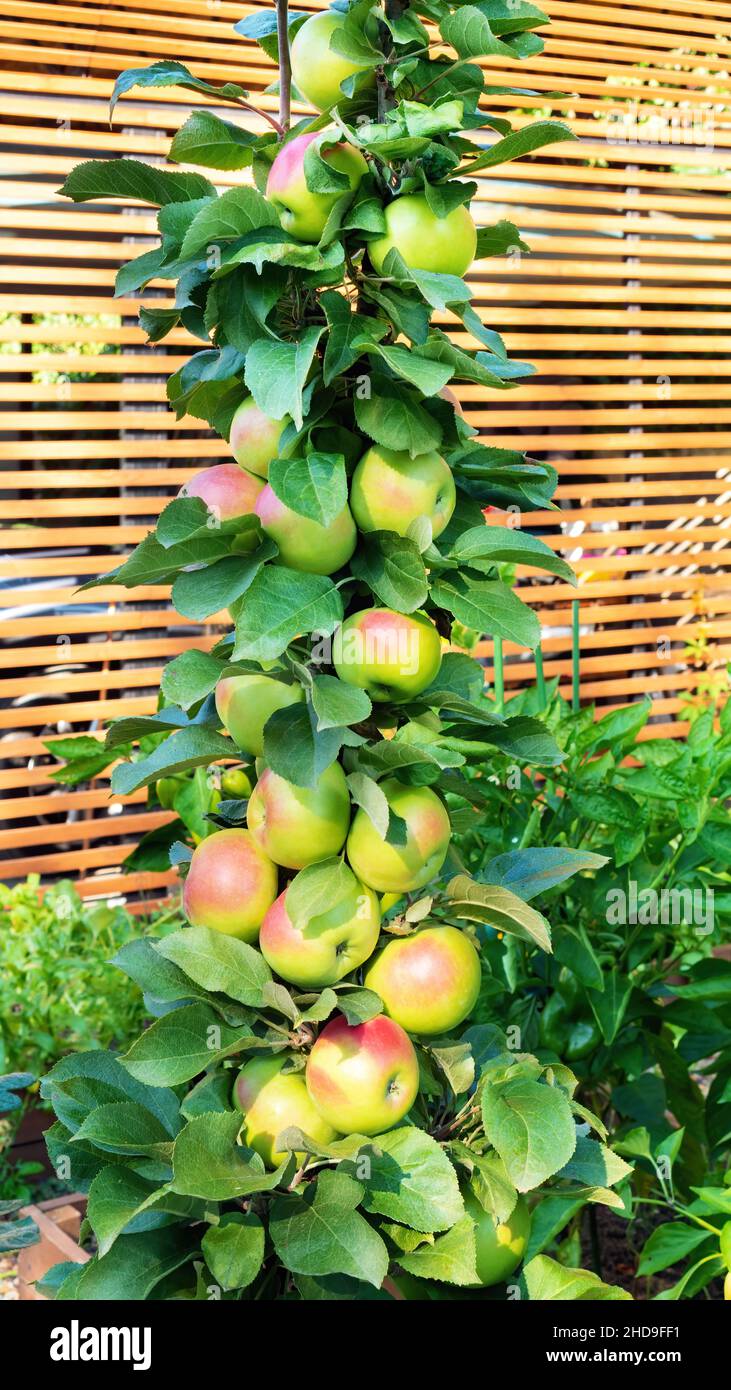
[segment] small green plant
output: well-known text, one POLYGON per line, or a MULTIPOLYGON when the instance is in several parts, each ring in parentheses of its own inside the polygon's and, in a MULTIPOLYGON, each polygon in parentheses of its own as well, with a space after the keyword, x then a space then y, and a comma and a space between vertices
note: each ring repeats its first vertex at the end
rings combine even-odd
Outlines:
POLYGON ((25 1179, 40 1166, 26 1163, 13 1166, 2 1152, 2 1130, 6 1122, 4 1117, 9 1114, 22 1111, 23 1102, 17 1092, 22 1091, 35 1080, 32 1073, 15 1073, 0 1075, 0 1256, 16 1251, 36 1242, 38 1238, 38 1229, 30 1217, 17 1216, 18 1210, 29 1200, 30 1192, 25 1179))
POLYGON ((12 887, 0 883, 0 948, 3 963, 0 980, 0 1069, 28 1070, 36 1077, 69 1051, 123 1046, 139 1029, 147 1013, 136 988, 109 963, 124 943, 143 934, 149 925, 119 906, 85 902, 68 882, 57 883, 40 895, 38 876, 12 887))

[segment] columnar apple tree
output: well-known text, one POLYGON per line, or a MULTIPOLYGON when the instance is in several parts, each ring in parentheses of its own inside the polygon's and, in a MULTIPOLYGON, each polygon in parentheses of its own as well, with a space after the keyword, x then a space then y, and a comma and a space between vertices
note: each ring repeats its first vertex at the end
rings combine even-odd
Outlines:
POLYGON ((612 1202, 627 1167, 602 1144, 601 1125, 574 1101, 575 1077, 556 1057, 524 1055, 519 1041, 469 1017, 491 978, 479 950, 485 929, 504 933, 503 987, 525 940, 550 951, 549 923, 509 886, 510 854, 475 883, 450 850, 450 819, 478 816, 482 792, 470 765, 496 747, 521 768, 556 763, 560 752, 537 718, 505 718, 483 692, 484 668, 458 645, 467 630, 535 648, 538 621, 506 581, 517 563, 570 579, 568 567, 534 536, 483 520, 485 507, 550 506, 553 470, 481 439, 463 417, 449 383, 475 383, 489 401, 530 374, 473 308, 464 276, 472 262, 524 247, 516 227, 478 206, 473 175, 571 134, 554 120, 519 125, 492 113, 481 56, 511 61, 539 51, 545 15, 524 1, 362 0, 311 16, 259 11, 236 27, 279 62, 277 119, 234 82, 215 87, 173 60, 121 74, 114 93, 174 85, 209 97, 173 138, 170 161, 232 175, 234 186, 220 194, 207 174, 117 159, 78 165, 62 189, 74 201, 135 198, 159 207, 160 244, 120 269, 116 292, 126 296, 161 278, 173 282, 175 301, 147 298, 139 320, 153 343, 180 324, 203 344, 167 382, 175 413, 205 422, 223 439, 222 460, 191 480, 111 580, 119 585, 171 584, 174 608, 197 624, 227 611, 232 625, 209 650, 186 650, 165 668, 157 714, 112 723, 106 746, 117 794, 158 787, 177 810, 171 856, 184 878, 185 929, 125 946, 117 962, 143 989, 153 1022, 124 1056, 94 1052, 60 1062, 43 1085, 57 1112, 49 1149, 74 1188, 85 1187, 97 1252, 89 1264, 59 1269, 45 1284, 65 1298, 446 1297, 510 1280, 525 1298, 614 1296, 593 1274, 566 1270, 541 1252, 584 1200, 612 1202), (194 838, 187 833, 190 787, 213 766, 224 771, 224 792, 194 838), (292 121, 293 90, 322 113, 292 121), (227 121, 210 104, 233 106, 227 121))

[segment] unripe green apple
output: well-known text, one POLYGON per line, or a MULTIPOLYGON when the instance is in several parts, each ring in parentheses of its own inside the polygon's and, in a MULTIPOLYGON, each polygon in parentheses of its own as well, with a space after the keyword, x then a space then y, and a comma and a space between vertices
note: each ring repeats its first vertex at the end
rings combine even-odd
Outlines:
MULTIPOLYGON (((361 71, 368 71, 369 64, 362 65, 330 48, 331 35, 344 24, 345 16, 329 9, 310 17, 297 32, 291 44, 291 66, 294 83, 304 98, 320 111, 326 111, 345 99, 340 86, 345 79, 361 71)), ((375 70, 371 79, 375 83, 375 70)))
POLYGON ((180 790, 186 785, 187 779, 173 776, 159 778, 155 784, 155 791, 161 806, 166 809, 173 809, 175 798, 180 790))
POLYGON ((407 786, 393 777, 379 783, 391 810, 406 822, 405 844, 391 844, 382 838, 365 810, 359 808, 354 817, 347 844, 347 853, 350 864, 359 879, 379 892, 407 892, 424 887, 440 870, 446 856, 450 838, 450 823, 448 814, 441 800, 431 788, 407 786))
MULTIPOLYGON (((266 187, 266 198, 277 210, 282 227, 290 236, 307 243, 318 243, 334 207, 342 196, 342 191, 327 193, 313 192, 307 186, 304 161, 307 148, 319 136, 320 131, 293 137, 282 147, 271 166, 266 187)), ((351 191, 355 191, 369 168, 362 154, 349 143, 335 143, 329 147, 324 143, 320 150, 320 157, 334 169, 347 176, 351 191)))
POLYGON ((234 768, 224 769, 221 775, 221 794, 227 798, 246 799, 250 796, 252 788, 250 780, 244 769, 234 768))
POLYGON ((276 774, 268 767, 261 775, 248 802, 246 823, 259 848, 277 864, 297 870, 337 854, 344 844, 350 819, 350 802, 345 774, 341 765, 335 761, 321 775, 315 789, 302 788, 276 774))
POLYGON ((380 995, 389 1016, 410 1033, 423 1034, 449 1033, 471 1013, 479 993, 481 977, 479 957, 470 939, 457 928, 448 925, 422 928, 412 936, 391 939, 369 966, 363 984, 380 995))
POLYGON ((363 610, 348 617, 336 632, 333 643, 333 662, 340 678, 350 684, 365 689, 373 701, 403 702, 415 698, 433 682, 440 668, 442 657, 441 640, 434 624, 423 612, 403 614, 384 607, 363 610))
MULTIPOLYGON (((257 499, 264 485, 262 479, 235 464, 220 464, 201 470, 180 489, 179 497, 200 497, 218 522, 222 523, 253 516, 257 499)), ((240 553, 252 550, 257 546, 258 529, 255 525, 239 538, 235 548, 240 553)))
POLYGON ((292 422, 288 414, 280 419, 269 418, 257 405, 252 396, 246 398, 236 410, 232 419, 229 442, 236 463, 259 477, 267 479, 270 462, 279 456, 279 443, 282 432, 292 422))
POLYGON ((378 900, 372 890, 361 884, 354 883, 352 892, 328 911, 310 920, 301 930, 292 923, 286 907, 287 890, 282 893, 267 913, 260 932, 259 947, 271 968, 283 979, 303 989, 319 989, 333 984, 349 974, 370 957, 378 941, 381 917, 378 900))
POLYGON ((432 527, 432 535, 435 539, 444 531, 454 511, 456 500, 456 488, 451 470, 443 458, 433 451, 419 455, 413 460, 406 451, 395 451, 375 444, 362 457, 353 474, 350 492, 350 507, 359 530, 364 533, 383 530, 406 536, 410 525, 419 518, 427 517, 432 527))
POLYGON ((408 1113, 416 1098, 419 1086, 419 1067, 414 1047, 402 1028, 382 1014, 362 1024, 350 1026, 341 1015, 326 1025, 313 1046, 306 1068, 306 1080, 309 1096, 324 1119, 343 1133, 379 1134, 397 1124, 408 1113))
POLYGON ((462 1192, 466 1210, 475 1224, 476 1254, 476 1265, 480 1283, 484 1286, 489 1287, 504 1281, 514 1273, 523 1259, 529 1239, 531 1224, 530 1212, 524 1198, 519 1195, 515 1208, 506 1222, 496 1223, 491 1214, 485 1210, 471 1188, 465 1187, 462 1192))
POLYGON ((207 927, 249 942, 256 940, 261 922, 277 895, 277 870, 274 863, 259 846, 251 833, 242 829, 232 828, 217 831, 201 842, 193 853, 183 892, 183 909, 191 925, 207 927))
MULTIPOLYGON (((260 1155, 267 1166, 275 1169, 287 1156, 286 1151, 276 1150, 276 1140, 287 1128, 297 1126, 314 1141, 327 1145, 337 1136, 336 1132, 317 1110, 308 1095, 303 1072, 281 1072, 291 1054, 281 1053, 276 1056, 254 1058, 245 1065, 238 1075, 234 1088, 233 1101, 245 1116, 245 1143, 260 1155)), ((300 1163, 305 1155, 299 1153, 297 1158, 300 1163)))
POLYGON ((475 256, 477 240, 476 227, 468 210, 463 204, 454 209, 443 218, 438 218, 431 209, 424 194, 414 193, 397 198, 385 208, 386 233, 368 242, 368 256, 377 274, 384 274, 384 263, 390 250, 395 248, 409 268, 461 277, 465 274, 475 256))
POLYGON ((255 510, 265 534, 275 541, 279 549, 279 560, 290 568, 307 573, 329 575, 342 568, 353 554, 357 541, 357 532, 350 510, 347 504, 333 521, 325 525, 294 512, 279 499, 268 483, 257 499, 255 510))
POLYGON ((222 678, 217 684, 215 693, 216 707, 220 719, 239 749, 259 757, 263 751, 264 729, 269 718, 278 710, 304 701, 304 692, 300 684, 289 684, 274 677, 256 673, 247 673, 222 678))

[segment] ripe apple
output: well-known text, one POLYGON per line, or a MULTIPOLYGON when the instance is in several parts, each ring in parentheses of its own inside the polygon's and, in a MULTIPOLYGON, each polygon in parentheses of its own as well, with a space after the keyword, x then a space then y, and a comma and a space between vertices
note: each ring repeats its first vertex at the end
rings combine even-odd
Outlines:
MULTIPOLYGON (((264 485, 262 479, 234 464, 220 464, 201 470, 180 489, 179 497, 200 497, 219 523, 250 517, 254 514, 256 500, 264 485)), ((257 528, 255 524, 239 541, 237 547, 239 552, 254 549, 257 543, 257 528)))
POLYGON ((302 788, 276 774, 269 767, 263 771, 248 802, 247 823, 252 836, 262 851, 277 864, 297 870, 337 854, 344 844, 350 819, 350 802, 345 774, 341 765, 335 761, 322 774, 315 789, 302 788))
POLYGON ((243 401, 234 414, 230 432, 230 446, 237 464, 259 477, 267 479, 270 461, 279 456, 279 442, 281 434, 291 422, 290 417, 286 415, 281 419, 273 419, 264 414, 256 404, 254 398, 250 396, 243 401))
MULTIPOLYGON (((286 1151, 278 1151, 275 1146, 277 1138, 290 1126, 297 1126, 312 1139, 326 1145, 337 1137, 336 1132, 323 1118, 310 1100, 302 1071, 283 1073, 283 1067, 291 1054, 281 1053, 277 1056, 257 1057, 248 1062, 239 1073, 234 1088, 233 1103, 245 1116, 245 1139, 247 1146, 255 1150, 269 1167, 276 1168, 287 1156, 286 1151)), ((297 1154, 299 1163, 305 1155, 297 1154)))
POLYGON ((248 673, 221 678, 216 686, 215 694, 216 708, 220 719, 239 749, 259 757, 263 752, 264 727, 274 712, 304 700, 304 692, 300 684, 290 684, 271 676, 255 673, 248 673))
POLYGON ((202 841, 194 851, 183 891, 183 909, 191 925, 207 927, 249 942, 256 940, 261 922, 277 895, 277 868, 257 844, 253 835, 246 830, 232 828, 217 831, 202 841))
POLYGON ((372 700, 402 702, 414 698, 431 684, 439 670, 442 658, 441 641, 434 623, 422 612, 404 614, 382 607, 363 610, 348 617, 336 632, 333 643, 333 661, 340 678, 350 684, 365 689, 372 700))
POLYGON ((531 1216, 524 1198, 519 1195, 515 1208, 506 1222, 496 1224, 490 1212, 485 1210, 471 1188, 465 1187, 462 1191, 465 1207, 475 1226, 476 1250, 476 1265, 480 1283, 484 1286, 489 1287, 508 1279, 521 1263, 527 1247, 531 1225, 531 1216))
MULTIPOLYGON (((344 24, 345 16, 329 9, 310 17, 297 32, 291 44, 291 66, 294 83, 304 98, 320 111, 327 111, 345 98, 340 88, 342 82, 353 74, 368 70, 368 64, 363 65, 335 51, 330 45, 331 35, 344 24)), ((375 82, 375 70, 371 74, 371 82, 375 82)))
POLYGON ((361 1024, 350 1027, 341 1015, 326 1025, 313 1046, 306 1066, 306 1083, 310 1098, 324 1119, 343 1133, 379 1134, 397 1124, 407 1113, 413 1104, 419 1089, 419 1068, 414 1046, 402 1028, 383 1014, 361 1024))
POLYGON ((348 859, 357 877, 378 892, 406 892, 422 888, 439 872, 446 856, 450 838, 450 820, 443 803, 431 788, 408 786, 394 778, 389 778, 380 783, 391 810, 406 822, 406 844, 391 844, 382 838, 365 810, 359 808, 354 817, 347 844, 348 859))
POLYGON ((479 994, 481 975, 479 956, 469 938, 457 928, 447 925, 423 928, 410 937, 391 939, 369 966, 364 978, 364 985, 380 995, 388 1015, 409 1032, 420 1034, 448 1033, 469 1015, 479 994))
POLYGON ((368 242, 368 256, 377 273, 382 275, 385 260, 390 250, 395 247, 408 267, 425 271, 462 277, 474 258, 477 241, 476 228, 468 209, 462 204, 443 218, 438 218, 431 209, 424 194, 414 193, 397 198, 385 208, 386 233, 368 242))
MULTIPOLYGON (((266 186, 266 198, 277 210, 282 228, 296 239, 309 243, 319 242, 333 208, 342 196, 342 192, 323 193, 313 192, 307 187, 304 163, 307 148, 318 136, 320 131, 293 137, 283 146, 272 163, 266 186)), ((347 175, 351 191, 356 190, 368 167, 361 153, 348 143, 335 143, 330 147, 324 144, 319 153, 325 162, 338 171, 347 175)))
POLYGON ((282 893, 267 913, 260 933, 259 946, 270 967, 283 979, 303 989, 318 989, 334 984, 357 968, 372 954, 379 937, 381 916, 377 897, 372 890, 356 882, 351 893, 329 910, 309 921, 303 929, 295 927, 288 914, 286 905, 287 891, 282 893))
POLYGON ((357 540, 356 528, 349 508, 347 504, 335 519, 326 526, 293 511, 279 499, 268 483, 257 499, 255 510, 264 531, 279 546, 279 560, 290 568, 304 572, 325 575, 331 574, 342 568, 353 554, 357 540))
POLYGON ((405 537, 411 523, 425 515, 431 523, 433 537, 437 538, 445 529, 454 511, 456 500, 456 489, 451 469, 440 455, 433 451, 422 454, 412 459, 408 453, 374 445, 363 456, 355 469, 351 483, 350 506, 358 528, 365 533, 378 530, 390 531, 405 537))

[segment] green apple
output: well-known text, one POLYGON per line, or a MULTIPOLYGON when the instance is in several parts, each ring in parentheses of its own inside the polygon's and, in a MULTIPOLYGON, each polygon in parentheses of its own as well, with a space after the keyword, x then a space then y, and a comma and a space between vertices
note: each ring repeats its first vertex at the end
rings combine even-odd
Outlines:
POLYGON ((333 521, 325 525, 294 512, 279 499, 268 483, 257 499, 256 512, 263 530, 278 545, 280 562, 295 570, 314 574, 329 575, 342 568, 352 556, 357 542, 357 532, 350 510, 347 504, 333 521))
POLYGON ((279 443, 282 432, 291 422, 290 417, 286 415, 280 419, 273 419, 260 410, 252 396, 246 398, 236 410, 232 419, 229 442, 236 463, 259 477, 267 479, 270 462, 279 455, 279 443))
POLYGON ((300 787, 276 774, 269 768, 263 771, 253 791, 247 807, 247 825, 258 846, 274 863, 297 870, 337 854, 345 843, 350 819, 350 801, 345 774, 341 765, 335 761, 320 776, 315 789, 300 787))
MULTIPOLYGON (((409 1032, 419 1034, 447 1034, 470 1014, 479 994, 481 975, 479 955, 469 938, 458 928, 447 926, 424 926, 411 936, 391 939, 370 964, 364 977, 364 985, 377 993, 383 1001, 387 1014, 409 1032)), ((263 935, 267 918, 262 928, 260 942, 263 935)))
MULTIPOLYGON (((276 1150, 276 1140, 287 1128, 296 1126, 315 1141, 327 1145, 337 1136, 336 1132, 320 1114, 310 1099, 302 1071, 282 1072, 293 1054, 281 1053, 276 1056, 258 1057, 248 1062, 239 1073, 234 1088, 233 1103, 245 1116, 244 1136, 247 1146, 255 1150, 270 1168, 277 1168, 287 1156, 286 1151, 276 1150)), ((299 1153, 297 1158, 300 1163, 305 1155, 299 1153)))
POLYGON ((343 1016, 338 1016, 323 1029, 312 1048, 306 1067, 306 1083, 309 1096, 324 1120, 343 1133, 379 1134, 397 1124, 408 1113, 416 1098, 419 1086, 419 1067, 414 1047, 402 1028, 383 1014, 362 1024, 349 1026, 343 1016))
POLYGON ((397 198, 385 208, 386 233, 368 242, 368 256, 377 274, 384 274, 384 263, 390 250, 395 248, 409 268, 462 277, 474 259, 477 241, 476 228, 468 209, 462 204, 443 218, 438 218, 431 209, 424 194, 414 193, 397 198))
MULTIPOLYGON (((277 210, 282 227, 290 236, 307 243, 319 242, 332 211, 343 195, 342 190, 329 193, 312 192, 307 186, 305 171, 305 156, 308 146, 319 137, 320 131, 296 136, 285 143, 272 163, 266 186, 266 198, 277 210)), ((350 144, 334 142, 331 146, 324 144, 320 147, 320 157, 335 170, 347 176, 351 191, 355 191, 369 168, 361 153, 350 144)))
POLYGON ((257 938, 261 922, 277 895, 277 869, 272 861, 256 842, 255 837, 244 829, 232 828, 217 831, 202 841, 194 851, 183 891, 183 910, 192 926, 204 926, 249 942, 257 938))
POLYGON ((443 458, 433 450, 413 458, 405 451, 396 451, 374 444, 360 460, 353 474, 350 493, 350 506, 359 530, 364 533, 383 530, 406 536, 411 523, 424 516, 431 522, 433 538, 437 538, 447 526, 455 508, 456 490, 451 470, 443 458))
POLYGON ((252 788, 249 777, 243 769, 237 768, 226 768, 221 775, 221 790, 222 796, 227 798, 246 799, 250 796, 252 788))
POLYGON ((431 788, 408 786, 393 777, 379 783, 391 811, 406 822, 405 844, 389 843, 382 838, 365 810, 359 808, 353 820, 347 843, 347 855, 354 872, 361 881, 379 892, 407 892, 422 888, 439 872, 446 856, 450 838, 450 823, 448 814, 441 800, 431 788))
POLYGON ((176 796, 187 784, 188 779, 180 777, 170 776, 159 778, 155 784, 155 791, 161 806, 166 809, 173 809, 176 796))
POLYGON ((341 87, 342 81, 359 72, 370 72, 371 82, 375 83, 375 64, 362 64, 337 52, 330 45, 332 35, 344 25, 345 15, 331 10, 327 10, 309 17, 295 35, 291 45, 291 65, 294 84, 305 99, 320 111, 326 111, 345 99, 341 87))
POLYGON ((462 1192, 466 1210, 474 1222, 476 1245, 476 1265, 480 1283, 484 1286, 489 1287, 504 1281, 514 1273, 523 1259, 529 1239, 531 1224, 530 1212, 524 1198, 520 1195, 508 1221, 497 1223, 490 1212, 486 1211, 470 1187, 465 1187, 462 1192))
POLYGON ((223 678, 216 685, 215 695, 216 707, 220 720, 237 746, 244 752, 259 756, 263 753, 264 730, 269 718, 278 710, 304 701, 304 692, 300 684, 290 684, 274 677, 256 673, 247 673, 223 678))
POLYGON ((364 885, 354 882, 352 891, 327 911, 308 921, 303 928, 296 927, 289 916, 286 903, 288 889, 280 895, 267 914, 260 933, 259 947, 271 968, 283 979, 303 989, 320 989, 335 983, 354 970, 370 957, 378 941, 381 918, 377 895, 364 885))
POLYGON ((402 702, 415 698, 433 682, 440 668, 442 657, 441 639, 433 622, 422 612, 403 614, 384 607, 363 610, 348 617, 336 632, 333 643, 333 661, 338 674, 345 682, 365 689, 372 700, 402 702))

